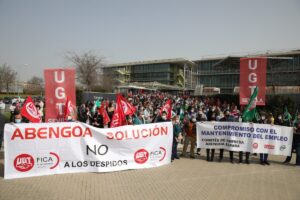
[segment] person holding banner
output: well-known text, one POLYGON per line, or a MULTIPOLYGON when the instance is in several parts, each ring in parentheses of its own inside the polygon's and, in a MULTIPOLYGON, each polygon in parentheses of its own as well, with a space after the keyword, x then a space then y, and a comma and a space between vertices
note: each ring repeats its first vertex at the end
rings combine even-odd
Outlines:
POLYGON ((177 152, 177 149, 178 143, 182 138, 182 131, 180 125, 180 121, 178 116, 174 116, 172 119, 173 129, 173 140, 172 151, 172 155, 171 160, 173 161, 175 159, 179 159, 177 152))
MULTIPOLYGON (((211 149, 207 148, 206 151, 207 156, 206 161, 211 162, 213 161, 215 152, 215 149, 211 149)), ((208 121, 216 121, 216 111, 214 111, 216 110, 212 111, 208 118, 208 121)), ((220 153, 222 149, 223 150, 222 148, 220 151, 220 153)), ((221 157, 221 152, 220 155, 221 157)))
MULTIPOLYGON (((268 154, 266 153, 260 153, 260 164, 263 165, 269 165, 271 164, 267 161, 268 157, 268 154)), ((266 119, 265 115, 262 115, 260 120, 257 122, 260 124, 267 124, 269 121, 269 124, 272 124, 272 114, 271 116, 270 114, 268 119, 266 119)))
MULTIPOLYGON (((219 120, 225 122, 231 122, 229 121, 233 122, 234 120, 234 116, 230 116, 230 112, 228 110, 224 112, 226 113, 225 114, 224 117, 219 120)), ((221 162, 223 158, 224 149, 220 149, 219 162, 221 162)), ((233 165, 234 162, 233 161, 233 153, 234 153, 233 151, 229 151, 230 157, 230 161, 233 165)))

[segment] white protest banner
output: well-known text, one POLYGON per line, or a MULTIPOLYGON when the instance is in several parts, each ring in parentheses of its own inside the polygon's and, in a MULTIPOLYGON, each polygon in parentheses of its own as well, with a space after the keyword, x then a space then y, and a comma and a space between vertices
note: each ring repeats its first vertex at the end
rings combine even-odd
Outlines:
POLYGON ((141 125, 132 125, 106 129, 96 128, 83 123, 75 122, 63 123, 42 123, 6 124, 5 129, 5 179, 67 173, 86 172, 107 172, 131 169, 150 168, 165 165, 171 163, 171 153, 173 137, 173 127, 171 122, 141 125))
POLYGON ((225 149, 233 151, 241 151, 255 153, 267 153, 275 155, 281 155, 290 156, 292 144, 293 136, 293 128, 289 127, 265 124, 230 122, 197 122, 197 148, 221 149, 225 149))

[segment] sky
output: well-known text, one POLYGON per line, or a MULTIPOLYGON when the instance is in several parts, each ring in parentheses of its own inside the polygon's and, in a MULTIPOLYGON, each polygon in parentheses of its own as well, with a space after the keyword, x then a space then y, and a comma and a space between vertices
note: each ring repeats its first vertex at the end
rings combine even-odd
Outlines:
POLYGON ((12 66, 18 72, 20 80, 27 80, 34 76, 43 77, 43 70, 47 68, 73 66, 65 57, 67 52, 73 52, 80 54, 90 51, 99 56, 104 57, 107 64, 173 58, 199 59, 209 57, 270 51, 282 51, 296 49, 300 49, 300 0, 167 0, 46 0, 0 0, 0 65, 6 63, 12 66))

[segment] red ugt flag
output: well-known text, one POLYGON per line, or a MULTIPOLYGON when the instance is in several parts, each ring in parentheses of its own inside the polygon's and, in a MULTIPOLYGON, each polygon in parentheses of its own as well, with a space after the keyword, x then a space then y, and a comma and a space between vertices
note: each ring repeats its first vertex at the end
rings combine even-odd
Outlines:
POLYGON ((72 119, 76 119, 76 106, 74 106, 69 98, 67 96, 67 99, 65 104, 64 113, 66 119, 69 115, 72 116, 72 119))
POLYGON ((120 100, 120 98, 117 98, 116 108, 113 115, 110 128, 121 126, 122 126, 123 121, 125 121, 125 117, 122 107, 120 100))
POLYGON ((132 116, 136 111, 136 108, 127 101, 122 95, 118 94, 117 98, 118 98, 120 102, 123 109, 124 115, 128 115, 132 116))
POLYGON ((99 110, 100 113, 103 117, 103 124, 106 125, 110 122, 110 119, 106 110, 104 106, 105 106, 105 102, 102 102, 101 106, 99 110))
POLYGON ((172 107, 172 101, 170 98, 161 109, 160 112, 161 115, 163 111, 167 112, 167 119, 171 119, 172 107))
POLYGON ((41 120, 35 105, 34 104, 34 103, 31 97, 29 95, 26 100, 23 106, 21 111, 21 115, 28 119, 30 122, 37 123, 41 122, 41 120))

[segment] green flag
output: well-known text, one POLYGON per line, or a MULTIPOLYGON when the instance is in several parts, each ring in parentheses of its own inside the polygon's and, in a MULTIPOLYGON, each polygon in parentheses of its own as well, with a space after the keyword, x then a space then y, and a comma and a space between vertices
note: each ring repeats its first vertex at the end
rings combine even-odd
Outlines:
POLYGON ((95 104, 96 106, 96 108, 101 106, 101 103, 98 99, 95 104))
POLYGON ((184 108, 182 106, 180 109, 180 121, 183 121, 184 117, 184 108))
POLYGON ((292 118, 291 114, 288 112, 288 109, 286 105, 284 109, 285 110, 283 116, 283 121, 288 122, 286 121, 290 121, 292 118))
POLYGON ((250 122, 257 116, 256 107, 256 100, 255 100, 258 94, 258 88, 256 85, 256 89, 255 87, 254 91, 251 96, 249 102, 244 111, 242 115, 242 118, 244 122, 250 122))
POLYGON ((255 122, 258 122, 260 119, 261 118, 259 114, 256 109, 255 107, 254 111, 255 109, 255 113, 254 116, 255 122))
POLYGON ((293 121, 293 125, 296 126, 297 125, 299 121, 298 120, 298 113, 299 115, 298 110, 296 110, 295 116, 293 121))
POLYGON ((101 106, 101 102, 98 100, 96 101, 94 101, 94 105, 92 109, 92 113, 96 113, 96 108, 101 106))

